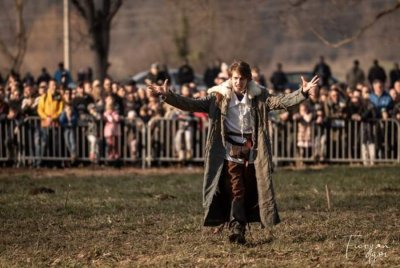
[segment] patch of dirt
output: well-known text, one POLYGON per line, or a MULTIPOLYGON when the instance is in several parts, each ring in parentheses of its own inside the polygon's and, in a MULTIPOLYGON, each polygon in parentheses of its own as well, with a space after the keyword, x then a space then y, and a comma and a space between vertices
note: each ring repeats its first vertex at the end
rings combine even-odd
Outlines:
POLYGON ((55 194, 55 190, 51 189, 52 188, 42 187, 38 187, 31 189, 29 192, 30 195, 47 194, 55 194))
POLYGON ((91 176, 100 177, 116 176, 137 175, 159 175, 182 174, 196 174, 203 173, 204 169, 200 167, 182 168, 151 168, 147 169, 135 168, 121 168, 119 169, 107 167, 85 167, 81 168, 55 169, 41 169, 33 170, 28 168, 14 169, 3 169, 2 175, 0 177, 8 177, 10 174, 23 176, 28 176, 37 179, 53 177, 63 177, 67 176, 72 177, 93 177, 91 176))
POLYGON ((400 188, 394 187, 393 187, 387 186, 389 187, 384 187, 380 189, 382 192, 400 192, 400 188))

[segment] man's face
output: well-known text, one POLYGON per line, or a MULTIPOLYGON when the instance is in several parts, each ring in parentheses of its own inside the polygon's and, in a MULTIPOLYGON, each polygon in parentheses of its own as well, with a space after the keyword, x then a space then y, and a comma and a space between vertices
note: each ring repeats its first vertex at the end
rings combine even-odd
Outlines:
POLYGON ((104 89, 108 92, 111 88, 111 80, 107 79, 105 79, 103 85, 104 89))
POLYGON ((358 91, 354 91, 352 94, 351 99, 350 99, 353 104, 358 104, 361 98, 361 93, 358 91))
POLYGON ((32 91, 31 87, 27 86, 24 88, 24 97, 30 97, 32 92, 32 91))
POLYGON ((233 90, 237 93, 244 93, 247 87, 247 79, 242 76, 238 71, 233 71, 231 77, 233 90))
POLYGON ((383 92, 383 84, 380 82, 376 82, 374 83, 373 84, 373 88, 374 92, 377 96, 381 96, 383 92))
POLYGON ((398 100, 398 96, 397 92, 393 89, 392 88, 389 92, 389 94, 394 102, 396 102, 398 100))
POLYGON ((153 75, 157 75, 159 71, 157 67, 151 67, 150 71, 153 75))
POLYGON ((335 103, 339 102, 338 101, 338 93, 335 91, 331 91, 329 95, 331 100, 335 103))
POLYGON ((83 87, 79 86, 78 86, 76 90, 77 94, 77 95, 82 96, 84 94, 84 90, 83 87))
POLYGON ((190 91, 189 87, 185 86, 182 86, 181 91, 181 95, 185 97, 190 97, 191 93, 190 95, 190 91))
POLYGON ((396 81, 394 84, 394 88, 399 95, 400 93, 400 81, 396 81))

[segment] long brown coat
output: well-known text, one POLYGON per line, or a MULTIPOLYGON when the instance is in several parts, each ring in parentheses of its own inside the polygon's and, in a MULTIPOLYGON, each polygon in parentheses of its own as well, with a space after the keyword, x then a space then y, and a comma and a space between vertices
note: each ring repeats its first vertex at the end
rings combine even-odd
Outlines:
MULTIPOLYGON (((207 142, 205 149, 205 167, 203 189, 203 204, 205 211, 204 226, 215 226, 225 222, 225 218, 222 217, 220 212, 221 208, 218 203, 219 182, 224 164, 225 152, 225 122, 230 100, 233 93, 230 84, 229 80, 219 86, 209 89, 209 96, 202 99, 192 99, 183 97, 170 92, 165 99, 165 102, 173 106, 186 111, 207 113, 209 117, 209 126, 207 142), (216 101, 218 93, 220 100, 222 96, 222 101, 216 101)), ((292 93, 282 96, 270 96, 266 90, 258 86, 252 81, 248 85, 248 94, 252 101, 252 107, 251 112, 254 119, 253 139, 255 151, 255 166, 257 185, 257 189, 258 205, 257 215, 251 215, 252 221, 261 221, 262 225, 267 226, 271 226, 279 223, 280 221, 276 204, 272 180, 272 153, 268 130, 268 112, 275 109, 286 109, 303 101, 306 98, 300 89, 292 93)))

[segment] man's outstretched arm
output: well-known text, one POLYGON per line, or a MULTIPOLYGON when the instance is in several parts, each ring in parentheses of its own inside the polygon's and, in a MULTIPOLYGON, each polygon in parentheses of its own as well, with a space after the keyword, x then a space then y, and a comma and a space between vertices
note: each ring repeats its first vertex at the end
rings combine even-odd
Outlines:
POLYGON ((307 98, 309 94, 315 94, 318 84, 319 79, 316 75, 310 82, 308 82, 302 77, 301 76, 302 81, 302 85, 300 89, 293 92, 292 93, 280 96, 272 96, 268 97, 267 102, 268 106, 270 110, 281 109, 285 109, 285 110, 290 107, 298 104, 307 98))
POLYGON ((165 102, 177 108, 185 111, 194 112, 202 112, 209 113, 209 106, 211 101, 211 97, 209 96, 205 98, 199 99, 194 99, 181 96, 170 91, 168 84, 168 80, 165 80, 163 86, 153 85, 148 85, 147 90, 154 96, 161 96, 165 102))

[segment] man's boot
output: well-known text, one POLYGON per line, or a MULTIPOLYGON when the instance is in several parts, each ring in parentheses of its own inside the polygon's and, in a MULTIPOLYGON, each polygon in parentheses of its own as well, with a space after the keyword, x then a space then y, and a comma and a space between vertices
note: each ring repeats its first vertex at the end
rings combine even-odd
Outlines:
POLYGON ((236 198, 232 200, 231 207, 231 217, 230 215, 231 220, 229 226, 231 230, 231 234, 229 237, 230 242, 233 243, 244 244, 246 243, 245 236, 245 229, 246 217, 244 207, 244 200, 242 199, 236 199, 236 198))
POLYGON ((245 225, 237 221, 235 221, 230 224, 231 233, 229 237, 229 241, 232 243, 242 244, 240 245, 242 245, 246 243, 245 234, 245 225))

